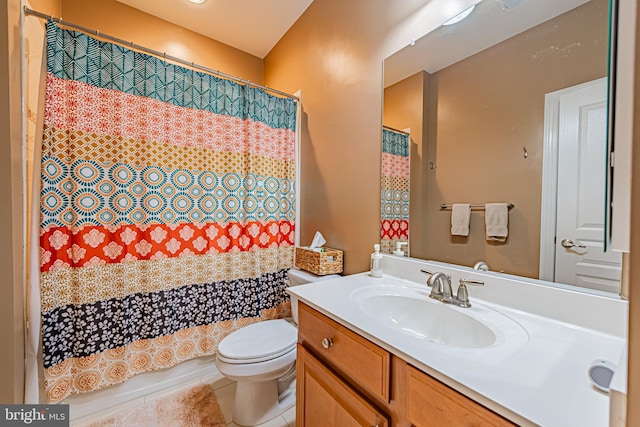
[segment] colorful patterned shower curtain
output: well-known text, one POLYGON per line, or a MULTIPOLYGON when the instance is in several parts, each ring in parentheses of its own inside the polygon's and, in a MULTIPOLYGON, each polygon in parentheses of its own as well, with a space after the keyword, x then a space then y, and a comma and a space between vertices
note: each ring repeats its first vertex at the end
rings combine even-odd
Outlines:
MULTIPOLYGON (((380 233, 382 253, 391 253, 395 248, 397 242, 408 242, 409 236, 409 179, 410 173, 409 164, 409 134, 384 128, 382 138, 382 162, 381 185, 381 226, 380 233)), ((408 247, 404 246, 403 249, 406 253, 408 247)))
POLYGON ((284 288, 287 268, 292 267, 295 219, 295 146, 296 102, 169 63, 74 31, 63 30, 51 21, 47 25, 47 76, 41 171, 41 223, 40 232, 42 342, 47 401, 57 402, 71 394, 90 391, 123 381, 136 374, 168 367, 197 356, 214 354, 219 340, 242 325, 287 315, 290 306, 284 288))

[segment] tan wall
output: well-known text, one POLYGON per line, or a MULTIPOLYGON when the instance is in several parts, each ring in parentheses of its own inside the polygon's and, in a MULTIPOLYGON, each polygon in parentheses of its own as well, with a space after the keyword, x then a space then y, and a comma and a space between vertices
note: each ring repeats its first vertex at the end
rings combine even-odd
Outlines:
POLYGON ((345 274, 367 270, 374 243, 379 242, 380 201, 379 196, 380 181, 382 92, 382 46, 385 34, 389 31, 385 0, 323 0, 314 2, 275 47, 265 59, 265 84, 291 93, 300 89, 302 93, 303 116, 301 123, 301 244, 309 244, 316 230, 321 230, 327 239, 328 245, 345 250, 345 274))
POLYGON ((57 17, 60 17, 62 14, 62 0, 26 0, 31 5, 31 9, 47 14, 57 17))
POLYGON ((426 188, 426 162, 423 162, 423 148, 426 135, 426 118, 427 110, 423 104, 428 98, 429 76, 427 72, 420 72, 384 89, 384 103, 383 124, 399 130, 410 129, 410 191, 411 197, 409 218, 410 224, 410 253, 411 257, 426 258, 426 241, 423 237, 422 229, 427 220, 424 206, 427 199, 426 188))
MULTIPOLYGON (((424 124, 435 132, 435 139, 428 142, 426 161, 435 161, 436 169, 426 169, 428 200, 422 202, 425 207, 422 215, 413 218, 412 224, 423 231, 422 238, 426 245, 420 257, 471 266, 482 259, 493 269, 530 277, 539 277, 540 225, 544 115, 544 94, 606 76, 607 53, 607 0, 594 0, 589 3, 447 68, 431 75, 429 110, 436 116, 436 123, 424 124), (450 211, 441 211, 440 204, 462 203, 483 204, 489 202, 510 202, 516 204, 509 217, 509 237, 506 243, 487 242, 485 236, 483 211, 473 211, 469 237, 450 236, 450 211), (528 158, 523 158, 523 145, 528 150, 528 158)), ((412 203, 426 191, 416 191, 412 188, 412 203)))
POLYGON ((113 0, 62 0, 62 13, 64 20, 84 26, 161 52, 165 52, 170 55, 261 84, 263 75, 263 64, 261 59, 247 53, 165 21, 113 0))
POLYGON ((0 140, 0 183, 0 200, 4 201, 0 206, 0 271, 2 272, 0 286, 0 340, 2 344, 0 354, 0 403, 22 403, 24 386, 24 304, 23 300, 24 270, 22 254, 23 226, 21 114, 21 68, 15 64, 21 64, 20 41, 20 18, 21 6, 19 0, 9 0, 0 3, 0 94, 0 140))

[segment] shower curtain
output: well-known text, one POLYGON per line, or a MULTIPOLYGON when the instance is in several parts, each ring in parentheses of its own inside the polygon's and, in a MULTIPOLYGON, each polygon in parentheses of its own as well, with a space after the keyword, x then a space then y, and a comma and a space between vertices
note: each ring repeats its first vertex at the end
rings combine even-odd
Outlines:
MULTIPOLYGON (((409 178, 410 174, 409 163, 409 134, 383 128, 382 135, 381 196, 381 224, 380 228, 381 248, 382 253, 391 253, 395 248, 396 242, 408 242, 409 236, 409 178)), ((408 247, 403 248, 406 252, 408 247)))
POLYGON ((172 366, 182 361, 215 353, 219 340, 242 325, 288 315, 289 303, 285 291, 287 270, 292 266, 295 222, 295 147, 296 103, 262 91, 171 64, 154 57, 58 27, 54 22, 47 22, 47 77, 41 167, 40 282, 43 357, 46 399, 56 403, 71 394, 90 391, 123 381, 136 374, 172 366))

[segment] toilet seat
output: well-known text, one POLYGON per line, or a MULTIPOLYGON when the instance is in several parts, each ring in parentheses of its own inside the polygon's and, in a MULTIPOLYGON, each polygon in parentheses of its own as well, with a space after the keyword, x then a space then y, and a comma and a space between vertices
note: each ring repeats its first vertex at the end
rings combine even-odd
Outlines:
POLYGON ((295 350, 297 339, 297 329, 284 319, 275 319, 256 323, 242 328, 230 334, 221 341, 218 347, 218 359, 230 364, 246 364, 262 362, 274 359, 295 350))

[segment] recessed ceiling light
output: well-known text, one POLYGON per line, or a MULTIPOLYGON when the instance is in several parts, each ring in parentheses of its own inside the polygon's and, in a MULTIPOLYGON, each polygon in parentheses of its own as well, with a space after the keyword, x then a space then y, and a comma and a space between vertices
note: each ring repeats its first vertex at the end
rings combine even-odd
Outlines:
POLYGON ((192 3, 197 4, 201 4, 205 2, 207 0, 188 0, 192 3))
POLYGON ((443 25, 452 25, 461 21, 467 17, 474 10, 475 6, 476 5, 472 5, 472 6, 467 9, 466 9, 457 15, 442 24, 443 25))

